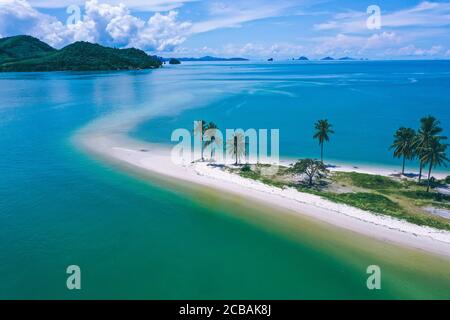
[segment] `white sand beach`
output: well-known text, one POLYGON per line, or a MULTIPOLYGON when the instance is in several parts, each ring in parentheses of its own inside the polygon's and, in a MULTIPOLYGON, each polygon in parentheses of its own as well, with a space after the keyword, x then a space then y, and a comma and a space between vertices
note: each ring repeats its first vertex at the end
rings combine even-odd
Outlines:
MULTIPOLYGON (((299 192, 292 189, 282 189, 266 185, 257 181, 246 179, 223 170, 219 167, 208 166, 208 162, 198 162, 179 165, 172 163, 170 154, 171 149, 165 146, 147 143, 127 137, 124 132, 110 131, 95 132, 95 130, 82 130, 76 137, 76 142, 89 152, 106 159, 125 164, 160 175, 233 194, 274 208, 285 209, 278 212, 303 216, 307 216, 338 227, 356 232, 383 241, 405 246, 450 258, 450 232, 413 224, 387 216, 379 215, 342 204, 335 203, 314 195, 299 192)), ((337 166, 331 170, 350 171, 388 175, 397 173, 384 169, 337 166)))

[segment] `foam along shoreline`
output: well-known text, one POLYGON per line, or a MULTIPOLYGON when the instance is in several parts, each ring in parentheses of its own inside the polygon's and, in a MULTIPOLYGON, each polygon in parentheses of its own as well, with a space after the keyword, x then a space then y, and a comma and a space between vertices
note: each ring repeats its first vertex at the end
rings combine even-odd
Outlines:
MULTIPOLYGON (((148 143, 129 138, 123 133, 82 131, 76 137, 76 142, 84 149, 104 159, 125 164, 170 178, 208 187, 249 199, 273 208, 286 209, 301 216, 307 216, 332 225, 359 233, 366 236, 391 243, 425 251, 445 257, 450 258, 450 232, 429 227, 417 225, 387 216, 378 215, 342 204, 335 203, 314 195, 302 193, 292 189, 282 189, 266 185, 257 181, 246 179, 213 166, 208 166, 207 162, 186 163, 182 165, 174 164, 171 160, 171 149, 167 146, 148 143)), ((342 171, 352 169, 339 166, 338 170, 342 171)), ((370 172, 364 167, 365 172, 380 174, 379 170, 370 172)))

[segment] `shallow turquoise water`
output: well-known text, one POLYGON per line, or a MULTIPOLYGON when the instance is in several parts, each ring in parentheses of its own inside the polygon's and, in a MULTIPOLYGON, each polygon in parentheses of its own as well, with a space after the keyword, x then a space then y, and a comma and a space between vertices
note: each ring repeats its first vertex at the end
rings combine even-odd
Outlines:
MULTIPOLYGON (((318 142, 312 139, 315 120, 326 118, 333 124, 335 133, 325 148, 325 156, 328 160, 353 164, 372 164, 384 166, 400 166, 402 161, 393 158, 390 149, 393 134, 400 126, 419 127, 419 118, 431 114, 439 119, 446 135, 450 135, 450 95, 446 93, 450 87, 450 61, 383 61, 363 62, 353 61, 349 62, 338 62, 258 64, 208 66, 188 65, 179 69, 182 74, 201 73, 197 81, 207 81, 211 88, 220 87, 224 81, 242 84, 238 91, 226 95, 218 102, 183 112, 176 117, 161 118, 144 123, 134 131, 137 137, 159 142, 170 143, 170 132, 177 127, 192 128, 194 120, 203 119, 216 122, 220 128, 267 129, 280 128, 280 155, 291 158, 308 157, 321 157, 318 142)), ((413 160, 409 165, 410 170, 416 170, 416 164, 413 160)), ((440 171, 450 172, 443 167, 440 171)))
MULTIPOLYGON (((287 66, 216 65, 186 66, 179 68, 168 68, 156 71, 94 74, 76 73, 0 74, 0 298, 231 298, 366 298, 449 297, 450 277, 447 270, 440 269, 442 274, 399 268, 406 263, 393 264, 388 258, 376 257, 367 250, 357 250, 329 236, 334 248, 323 247, 324 240, 309 232, 310 227, 298 232, 294 239, 239 219, 239 207, 227 206, 221 200, 205 202, 203 196, 197 198, 182 188, 168 188, 156 181, 144 181, 91 158, 76 148, 71 139, 75 132, 92 121, 112 113, 131 114, 164 107, 163 101, 167 96, 186 97, 186 106, 181 100, 180 107, 185 111, 167 110, 180 116, 155 121, 141 126, 136 134, 144 136, 154 131, 158 140, 164 140, 169 126, 181 126, 199 115, 213 119, 222 125, 246 123, 231 119, 234 111, 218 113, 216 119, 214 111, 221 106, 229 110, 236 99, 233 94, 258 90, 247 99, 265 102, 262 109, 269 105, 266 100, 274 99, 266 90, 260 74, 287 66), (368 291, 365 285, 366 277, 365 268, 375 261, 387 268, 382 292, 368 291), (82 291, 75 292, 67 291, 65 268, 72 263, 82 268, 82 291), (206 107, 202 101, 202 95, 189 104, 193 89, 214 92, 206 107), (233 75, 234 68, 243 70, 233 75), (205 109, 190 109, 197 106, 205 109)), ((262 112, 247 124, 266 126, 282 124, 281 115, 292 110, 300 101, 282 93, 282 101, 290 101, 275 118, 264 120, 262 112)), ((434 112, 446 124, 449 110, 442 108, 434 112)), ((241 106, 246 113, 257 108, 241 106)), ((448 106, 448 97, 444 97, 441 106, 448 106)), ((280 78, 292 77, 278 70, 280 78)), ((286 119, 287 126, 294 123, 289 115, 286 119)), ((335 117, 336 128, 342 128, 335 117)))

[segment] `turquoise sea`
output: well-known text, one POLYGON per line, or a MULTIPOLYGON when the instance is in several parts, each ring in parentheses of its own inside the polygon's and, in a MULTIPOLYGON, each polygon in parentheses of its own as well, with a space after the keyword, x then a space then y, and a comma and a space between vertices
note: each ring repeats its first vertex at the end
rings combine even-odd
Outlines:
MULTIPOLYGON (((383 166, 401 166, 401 161, 393 158, 389 147, 393 139, 393 133, 401 126, 418 128, 420 118, 430 114, 439 119, 446 135, 450 135, 450 94, 446 93, 450 87, 450 61, 353 61, 348 62, 323 62, 259 64, 221 64, 213 65, 193 64, 174 70, 181 81, 190 82, 190 76, 194 73, 198 75, 197 81, 205 81, 205 85, 214 90, 222 88, 224 82, 236 84, 236 92, 226 95, 218 102, 183 112, 175 117, 172 115, 145 122, 134 131, 135 136, 156 142, 169 143, 172 130, 176 128, 193 128, 192 121, 198 119, 215 122, 222 128, 280 129, 280 155, 291 158, 306 157, 320 157, 320 150, 316 140, 312 139, 315 121, 326 118, 333 124, 335 133, 331 142, 325 146, 325 156, 330 162, 383 166)), ((409 163, 410 171, 417 170, 415 161, 409 163)))
POLYGON ((337 131, 324 151, 328 160, 355 164, 400 165, 399 160, 392 159, 389 149, 393 133, 400 125, 417 127, 420 117, 431 114, 440 119, 446 134, 450 134, 450 61, 405 61, 379 62, 353 61, 328 63, 194 63, 148 71, 97 73, 0 73, 0 298, 64 298, 216 299, 221 298, 271 299, 320 298, 450 298, 450 263, 437 258, 370 240, 307 220, 291 221, 227 196, 177 185, 142 175, 95 158, 81 150, 71 139, 80 129, 101 119, 116 116, 118 131, 128 118, 139 125, 131 129, 130 135, 150 141, 168 143, 173 128, 192 128, 193 120, 202 119, 215 122, 222 128, 280 128, 280 154, 287 157, 318 157, 319 147, 311 138, 314 120, 327 117, 337 131), (381 291, 369 291, 366 286, 366 267, 373 264, 381 265, 383 272, 383 286, 381 291), (66 267, 72 264, 80 265, 82 272, 82 291, 69 291, 66 287, 66 267))

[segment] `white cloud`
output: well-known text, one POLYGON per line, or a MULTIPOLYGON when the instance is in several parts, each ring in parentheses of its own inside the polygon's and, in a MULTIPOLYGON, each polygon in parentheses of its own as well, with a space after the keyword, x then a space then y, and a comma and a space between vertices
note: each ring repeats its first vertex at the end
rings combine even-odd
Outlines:
POLYGON ((0 13, 0 35, 5 36, 19 34, 30 34, 38 37, 44 41, 54 45, 62 41, 62 39, 66 36, 67 28, 54 17, 40 13, 31 7, 27 1, 23 0, 1 0, 0 13))
POLYGON ((287 9, 288 9, 299 4, 291 1, 275 1, 266 3, 257 1, 248 1, 234 1, 232 5, 221 3, 212 3, 209 7, 209 13, 212 18, 194 24, 192 30, 193 33, 200 33, 222 28, 239 26, 243 23, 278 16, 285 14, 287 9))
MULTIPOLYGON (((132 9, 146 11, 167 11, 175 9, 181 7, 185 3, 198 1, 200 0, 108 0, 108 3, 112 5, 119 5, 125 2, 127 7, 132 9)), ((71 5, 83 5, 85 2, 85 0, 61 0, 57 1, 53 0, 29 0, 29 2, 33 7, 38 8, 62 8, 67 7, 71 5)), ((0 2, 8 0, 0 0, 0 2)))
POLYGON ((392 32, 384 32, 380 33, 374 34, 367 38, 363 47, 364 50, 371 50, 380 48, 384 48, 388 46, 391 46, 396 45, 402 41, 402 40, 396 33, 392 32))
POLYGON ((332 56, 353 55, 361 56, 366 55, 372 55, 385 49, 395 47, 402 43, 403 39, 393 32, 382 32, 368 36, 362 36, 341 34, 331 37, 321 37, 314 40, 318 43, 313 50, 312 54, 319 55, 328 55, 332 56))
POLYGON ((211 48, 207 46, 201 48, 189 49, 191 48, 180 47, 175 50, 175 54, 179 57, 184 56, 195 56, 216 55, 227 57, 261 58, 267 58, 271 57, 279 59, 282 58, 297 58, 303 55, 304 47, 298 44, 286 43, 265 44, 248 42, 250 43, 241 44, 229 43, 217 48, 211 48))
POLYGON ((417 47, 417 43, 429 43, 431 39, 438 38, 442 41, 448 37, 448 27, 450 23, 450 2, 431 2, 425 1, 412 7, 392 12, 384 12, 381 6, 381 30, 368 30, 366 24, 369 15, 365 12, 349 11, 334 15, 333 19, 314 25, 314 29, 325 33, 338 32, 336 36, 321 37, 314 39, 319 43, 314 50, 316 54, 339 55, 353 55, 379 57, 396 56, 424 56, 433 57, 442 56, 446 51, 439 45, 429 44, 427 48, 417 47))
POLYGON ((311 51, 311 55, 323 56, 327 55, 337 57, 348 55, 358 58, 370 56, 376 58, 399 57, 441 57, 449 52, 450 50, 446 51, 442 45, 433 45, 428 48, 417 47, 415 44, 408 44, 408 40, 392 32, 382 32, 369 37, 354 35, 339 34, 333 37, 321 37, 314 40, 319 43, 311 51))
MULTIPOLYGON (((128 5, 135 9, 145 5, 148 11, 164 5, 166 10, 195 0, 126 0, 127 5, 120 4, 121 0, 86 0, 82 9, 82 20, 74 24, 66 24, 52 16, 41 12, 29 3, 48 8, 57 6, 52 0, 0 0, 0 37, 21 34, 30 34, 56 47, 60 47, 75 41, 88 41, 116 47, 135 47, 154 52, 196 53, 233 56, 286 58, 301 55, 326 55, 379 56, 383 54, 421 56, 440 56, 449 55, 446 50, 437 44, 430 43, 430 38, 448 39, 448 30, 446 26, 450 24, 450 3, 436 2, 424 2, 411 8, 389 13, 382 12, 382 31, 367 30, 365 24, 367 16, 366 12, 347 11, 334 15, 332 20, 314 25, 314 29, 327 36, 316 37, 312 36, 303 37, 302 43, 305 47, 292 43, 275 43, 263 44, 264 39, 254 40, 241 44, 218 45, 215 49, 206 47, 189 50, 181 47, 187 38, 195 34, 230 27, 237 27, 244 23, 261 19, 297 14, 300 0, 288 0, 272 1, 260 0, 205 2, 201 7, 203 11, 196 16, 208 17, 196 22, 181 21, 176 11, 172 10, 162 13, 158 12, 151 14, 148 20, 134 14, 128 5), (423 27, 419 28, 403 28, 412 26, 423 27), (421 44, 416 47, 411 44, 421 44)), ((58 6, 77 3, 81 4, 83 0, 62 0, 58 6)))
POLYGON ((382 25, 388 27, 427 27, 446 26, 450 25, 450 3, 442 2, 429 2, 425 1, 412 8, 395 12, 382 17, 382 25))
MULTIPOLYGON (((410 8, 389 13, 384 12, 381 6, 381 28, 393 28, 408 27, 417 28, 446 26, 450 25, 450 3, 446 2, 430 2, 426 1, 410 8)), ((315 30, 338 30, 349 33, 354 32, 362 32, 367 31, 366 21, 369 16, 364 12, 344 12, 334 16, 332 20, 314 25, 315 30)))
POLYGON ((149 19, 144 28, 141 29, 138 37, 132 38, 128 46, 155 48, 152 50, 161 51, 170 51, 185 41, 186 37, 190 32, 191 27, 191 23, 187 22, 177 22, 177 12, 171 11, 166 15, 164 15, 157 13, 149 19))
POLYGON ((82 19, 76 23, 67 25, 62 23, 52 16, 41 13, 35 9, 25 0, 1 0, 3 4, 0 8, 0 32, 3 36, 19 34, 30 34, 58 48, 74 41, 84 41, 95 42, 110 46, 125 47, 133 46, 150 51, 156 51, 171 50, 185 40, 186 35, 190 32, 191 24, 187 22, 177 22, 177 12, 171 11, 166 14, 156 13, 146 21, 132 15, 127 7, 123 4, 115 5, 100 3, 96 0, 86 1, 82 19))
POLYGON ((440 54, 444 51, 443 47, 439 45, 435 45, 428 49, 419 48, 414 45, 408 45, 410 46, 403 47, 397 50, 389 50, 389 54, 393 55, 402 56, 411 56, 428 57, 432 57, 440 54))
MULTIPOLYGON (((74 41, 83 41, 96 42, 104 45, 122 47, 137 47, 149 51, 171 51, 185 41, 188 36, 221 28, 232 27, 251 21, 281 15, 288 8, 293 7, 294 1, 282 0, 278 3, 264 2, 257 0, 228 4, 210 3, 207 9, 210 19, 193 23, 185 21, 178 21, 177 11, 169 11, 165 14, 157 12, 146 21, 133 15, 128 6, 121 4, 119 0, 108 3, 101 3, 97 0, 87 0, 84 5, 82 19, 76 23, 68 25, 58 21, 55 17, 42 13, 32 6, 30 2, 37 6, 46 8, 72 4, 80 4, 81 0, 73 1, 63 1, 57 5, 52 2, 44 0, 0 0, 0 34, 4 36, 20 34, 30 34, 56 47, 61 47, 74 41)), ((147 4, 147 9, 165 5, 171 7, 198 0, 132 0, 126 2, 136 9, 147 4)))

